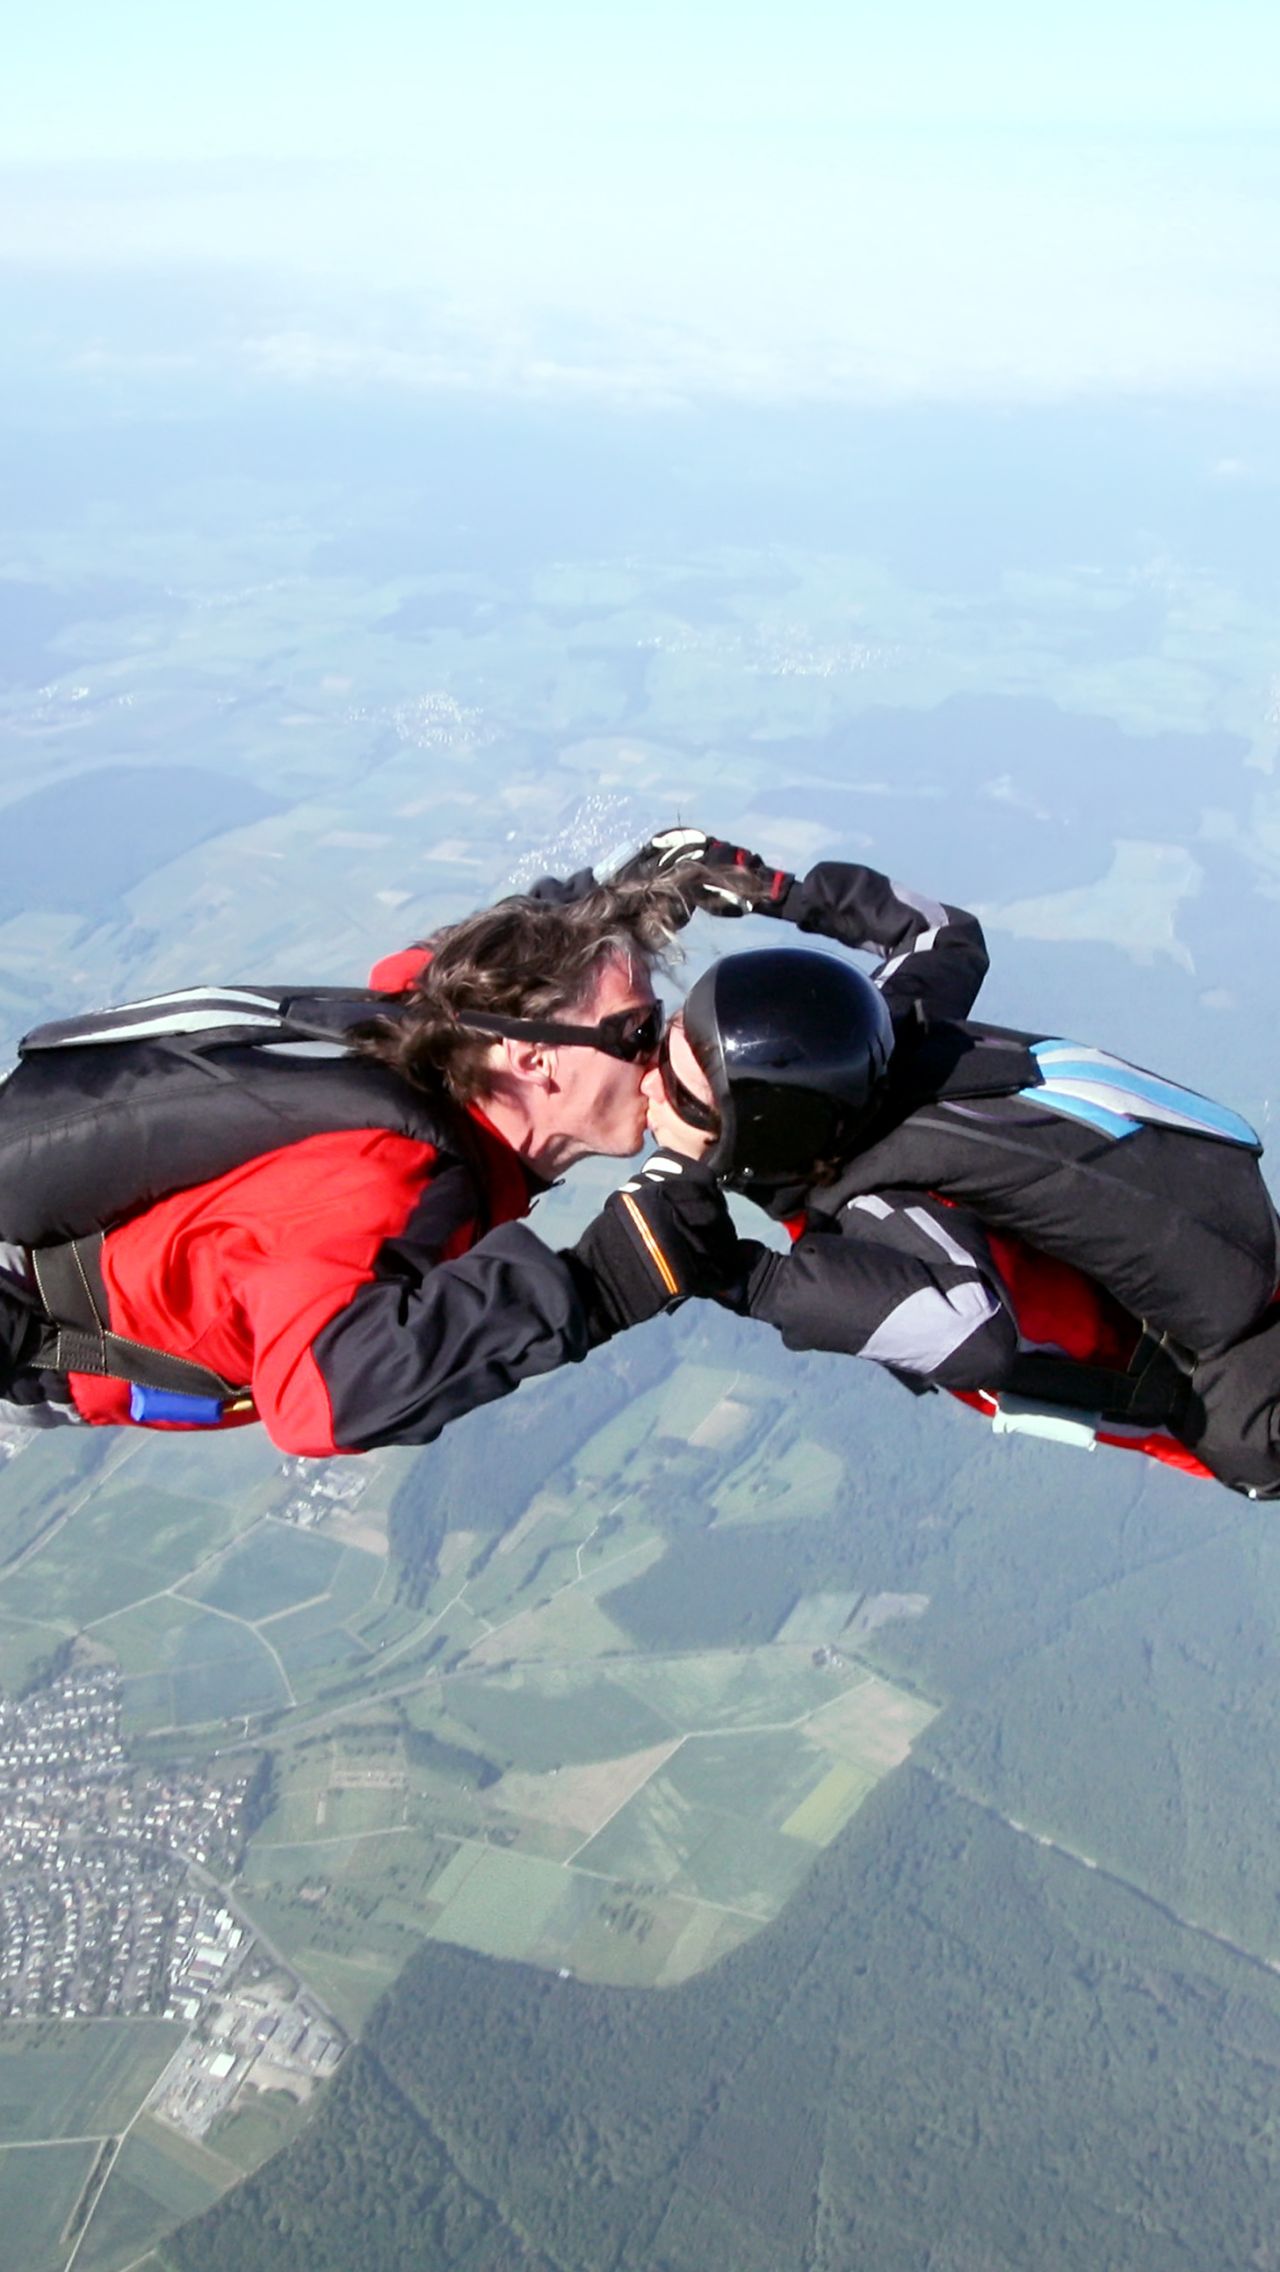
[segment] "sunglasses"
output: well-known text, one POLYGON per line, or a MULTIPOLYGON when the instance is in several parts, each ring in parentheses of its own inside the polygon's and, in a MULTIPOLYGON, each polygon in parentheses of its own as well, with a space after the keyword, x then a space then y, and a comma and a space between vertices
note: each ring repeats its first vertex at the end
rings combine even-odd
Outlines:
POLYGON ((721 1118, 716 1108, 699 1097, 683 1083, 673 1069, 670 1052, 670 1028, 661 1037, 657 1060, 666 1099, 682 1120, 703 1133, 720 1134, 721 1118))
POLYGON ((628 1063, 651 1066, 658 1058, 663 1039, 664 1009, 658 1002, 612 1013, 590 1027, 547 1020, 518 1018, 468 1010, 458 1013, 458 1022, 470 1030, 558 1046, 588 1047, 628 1063))

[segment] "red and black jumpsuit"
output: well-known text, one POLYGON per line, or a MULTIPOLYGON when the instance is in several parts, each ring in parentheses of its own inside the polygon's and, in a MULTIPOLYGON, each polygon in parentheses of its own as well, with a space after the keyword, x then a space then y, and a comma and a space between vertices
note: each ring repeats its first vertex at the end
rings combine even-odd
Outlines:
MULTIPOLYGON (((251 1391, 251 1401, 227 1411, 219 1426, 260 1420, 283 1451, 314 1456, 431 1441, 450 1420, 587 1351, 588 1329, 576 1283, 565 1261, 519 1222, 544 1186, 473 1105, 458 1142, 459 1107, 442 1107, 437 1141, 376 1126, 306 1136, 157 1202, 108 1231, 100 1255, 112 1332, 194 1362, 251 1391)), ((0 1415, 32 1422, 131 1423, 128 1381, 20 1370, 3 1391, 0 1415)), ((406 989, 424 959, 416 950, 378 965, 371 983, 387 992, 406 989)), ((6 1314, 21 1320, 21 1300, 6 1302, 6 1314)))

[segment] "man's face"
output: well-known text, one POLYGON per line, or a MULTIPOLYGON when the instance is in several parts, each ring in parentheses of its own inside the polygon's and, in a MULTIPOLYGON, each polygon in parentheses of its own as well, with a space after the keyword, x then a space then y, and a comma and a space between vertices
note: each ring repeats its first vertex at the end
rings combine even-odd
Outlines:
MULTIPOLYGON (((576 1157, 594 1154, 626 1158, 640 1150, 646 1133, 647 1103, 641 1089, 647 1063, 624 1061, 587 1046, 558 1046, 555 1052, 555 1090, 547 1105, 558 1136, 572 1146, 576 1157)), ((639 1018, 656 1000, 648 973, 638 965, 620 959, 605 965, 593 992, 571 1011, 559 1013, 570 1024, 594 1025, 606 1016, 634 1011, 639 1018)))

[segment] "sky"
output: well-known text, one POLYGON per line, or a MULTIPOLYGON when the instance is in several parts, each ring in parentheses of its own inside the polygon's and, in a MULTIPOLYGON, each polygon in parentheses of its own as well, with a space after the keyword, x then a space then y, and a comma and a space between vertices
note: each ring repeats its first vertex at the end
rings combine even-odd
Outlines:
POLYGON ((218 353, 274 377, 682 396, 1041 399, 1083 394, 1271 392, 1280 377, 1280 11, 1262 1, 1081 0, 1070 10, 1035 10, 1008 0, 912 1, 739 0, 509 4, 228 0, 212 15, 135 0, 46 0, 8 30, 0 113, 0 269, 66 282, 66 351, 88 367, 143 353, 126 317, 75 340, 75 278, 127 275, 122 312, 149 277, 163 305, 177 276, 218 280, 237 309, 251 284, 255 313, 219 327, 218 353))

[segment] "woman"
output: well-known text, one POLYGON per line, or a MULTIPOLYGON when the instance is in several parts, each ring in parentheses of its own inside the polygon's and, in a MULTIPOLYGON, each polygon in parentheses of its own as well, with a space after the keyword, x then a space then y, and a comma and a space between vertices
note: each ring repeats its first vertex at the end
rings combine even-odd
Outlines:
POLYGON ((1255 1496, 1280 1495, 1280 1313, 1272 1307, 1280 1271, 1280 1224, 1258 1167, 1259 1141, 1239 1115, 1096 1049, 968 1020, 988 959, 975 917, 907 891, 860 864, 824 863, 799 881, 740 852, 741 904, 881 958, 872 979, 830 954, 796 948, 727 957, 700 978, 645 1084, 652 1133, 785 1222, 795 1241, 788 1256, 745 1243, 737 1308, 777 1327, 789 1347, 838 1350, 880 1361, 918 1386, 944 1386, 1020 1421, 1028 1403, 1051 1408, 1049 1432, 1072 1432, 1062 1413, 1101 1415, 1103 1425, 1073 1431, 1133 1443, 1255 1496))

